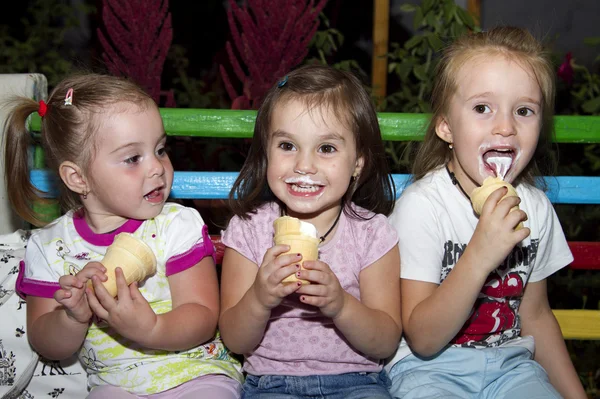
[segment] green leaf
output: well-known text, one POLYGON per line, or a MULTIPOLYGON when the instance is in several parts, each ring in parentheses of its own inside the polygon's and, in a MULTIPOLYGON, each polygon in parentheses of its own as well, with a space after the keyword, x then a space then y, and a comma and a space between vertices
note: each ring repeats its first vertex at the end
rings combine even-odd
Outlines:
POLYGON ((597 97, 583 103, 582 105, 582 109, 587 113, 591 114, 595 114, 599 112, 600 110, 600 97, 597 97))
POLYGON ((423 65, 419 65, 415 67, 413 71, 415 76, 420 80, 423 81, 428 79, 427 72, 427 65, 425 64, 423 65))
POLYGON ((587 38, 584 38, 584 42, 586 45, 590 45, 593 46, 600 45, 600 37, 591 37, 587 38))
POLYGON ((413 12, 418 8, 414 5, 405 3, 400 6, 400 10, 403 12, 413 12))
POLYGON ((423 39, 423 36, 419 35, 415 35, 405 42, 404 47, 406 49, 410 49, 420 44, 423 39))
POLYGON ((434 13, 431 12, 426 15, 426 22, 428 26, 434 28, 439 26, 440 24, 441 26, 441 22, 435 13, 434 13))
POLYGON ((438 51, 443 47, 444 47, 444 43, 438 36, 434 34, 427 35, 427 37, 429 43, 433 50, 437 52, 438 51))
POLYGON ((414 17, 413 22, 413 26, 415 30, 418 30, 421 26, 423 22, 423 13, 421 9, 422 8, 417 8, 414 17))
POLYGON ((434 1, 436 0, 423 0, 422 3, 422 8, 424 13, 426 13, 431 9, 434 4, 434 1))
POLYGON ((476 26, 473 19, 471 15, 461 7, 457 6, 456 9, 457 16, 460 20, 463 23, 467 26, 472 29, 476 26))

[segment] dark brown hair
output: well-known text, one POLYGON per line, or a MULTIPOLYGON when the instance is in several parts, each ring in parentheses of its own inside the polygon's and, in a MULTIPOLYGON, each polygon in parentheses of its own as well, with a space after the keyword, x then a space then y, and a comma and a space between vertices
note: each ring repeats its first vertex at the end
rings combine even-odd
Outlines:
MULTIPOLYGON (((66 78, 57 85, 48 97, 46 114, 42 118, 40 137, 49 169, 58 175, 58 169, 61 163, 71 160, 86 172, 93 158, 95 134, 108 108, 118 103, 129 103, 141 107, 156 106, 153 100, 137 85, 123 78, 90 73, 82 73, 66 78), (73 90, 72 105, 65 105, 65 98, 69 88, 73 90)), ((36 201, 43 201, 41 193, 32 185, 29 176, 28 150, 32 142, 32 135, 27 129, 27 118, 39 109, 39 103, 27 97, 18 97, 10 100, 11 112, 5 124, 5 142, 4 151, 6 184, 11 188, 8 192, 9 200, 16 213, 25 220, 37 226, 46 224, 40 215, 31 208, 36 201)), ((70 191, 58 177, 60 192, 59 200, 63 210, 77 209, 82 205, 78 194, 70 191)))
POLYGON ((257 113, 253 137, 248 156, 230 192, 229 199, 230 208, 238 217, 246 218, 260 206, 265 203, 275 201, 280 203, 270 190, 267 181, 267 150, 270 137, 270 127, 274 109, 288 101, 297 100, 304 102, 308 110, 318 107, 328 107, 341 123, 345 123, 353 133, 358 156, 364 158, 364 165, 358 178, 350 184, 342 200, 343 211, 359 218, 347 205, 352 202, 373 212, 389 215, 393 209, 395 198, 395 188, 390 176, 377 116, 372 99, 360 80, 351 73, 320 65, 307 65, 290 72, 281 83, 274 85, 267 93, 257 113))
POLYGON ((514 27, 498 27, 485 32, 466 34, 449 45, 443 52, 437 66, 431 99, 432 115, 423 141, 417 153, 412 172, 414 180, 418 180, 430 171, 449 162, 452 152, 444 141, 436 135, 436 122, 447 113, 450 102, 457 88, 456 83, 458 72, 468 61, 480 56, 501 55, 514 60, 530 70, 542 91, 542 121, 540 135, 534 156, 521 174, 517 177, 516 182, 523 181, 533 185, 537 183, 534 177, 553 173, 555 168, 551 151, 551 144, 554 133, 553 121, 555 92, 554 71, 549 55, 544 49, 541 43, 526 30, 514 27))

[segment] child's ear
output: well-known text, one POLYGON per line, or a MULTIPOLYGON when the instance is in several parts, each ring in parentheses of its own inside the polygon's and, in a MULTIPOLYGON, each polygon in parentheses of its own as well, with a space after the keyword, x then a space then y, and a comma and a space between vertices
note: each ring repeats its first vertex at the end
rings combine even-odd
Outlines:
POLYGON ((352 176, 356 178, 356 177, 360 176, 361 173, 364 166, 364 159, 362 156, 357 159, 355 168, 352 176))
POLYGON ((451 129, 446 117, 440 116, 437 121, 435 127, 437 136, 444 141, 450 144, 453 143, 453 137, 451 129))
POLYGON ((85 177, 80 167, 74 163, 70 161, 65 161, 60 164, 59 169, 59 174, 61 179, 68 188, 72 191, 78 194, 85 195, 89 192, 89 189, 85 179, 85 177))

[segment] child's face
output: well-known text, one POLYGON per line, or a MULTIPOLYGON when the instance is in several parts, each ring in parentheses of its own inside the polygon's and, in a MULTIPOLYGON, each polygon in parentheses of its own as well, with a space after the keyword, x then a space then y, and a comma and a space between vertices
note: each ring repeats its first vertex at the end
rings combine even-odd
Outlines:
POLYGON ((165 149, 166 138, 161 117, 156 107, 150 105, 143 111, 133 104, 118 104, 106 110, 106 116, 100 116, 102 120, 96 136, 95 157, 88 171, 89 175, 90 193, 85 203, 87 214, 97 215, 109 225, 117 224, 125 218, 148 219, 155 217, 160 213, 169 194, 173 179, 173 168, 165 149))
POLYGON ((286 204, 289 215, 303 214, 306 219, 311 214, 318 214, 326 210, 337 213, 341 199, 347 190, 354 172, 359 174, 364 160, 358 157, 353 133, 345 125, 338 120, 333 112, 322 107, 307 111, 306 106, 301 101, 291 100, 282 105, 278 105, 273 112, 269 134, 267 178, 269 186, 274 194, 286 204))
POLYGON ((488 176, 497 176, 511 182, 520 174, 530 161, 535 151, 540 133, 542 117, 542 93, 531 71, 520 62, 498 55, 487 55, 477 57, 467 61, 459 72, 456 83, 457 89, 451 100, 447 113, 436 125, 437 135, 445 141, 453 144, 452 158, 449 164, 465 190, 468 194, 488 176))

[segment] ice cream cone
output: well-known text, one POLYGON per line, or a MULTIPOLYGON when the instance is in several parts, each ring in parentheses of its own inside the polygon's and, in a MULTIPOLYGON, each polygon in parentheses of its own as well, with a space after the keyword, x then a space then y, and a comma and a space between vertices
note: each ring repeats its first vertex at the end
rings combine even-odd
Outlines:
MULTIPOLYGON (((479 187, 473 190, 471 196, 471 200, 474 211, 480 216, 485 202, 491 193, 502 187, 507 187, 508 190, 506 195, 502 199, 513 196, 518 197, 518 195, 514 187, 509 183, 498 177, 492 177, 490 176, 485 179, 481 187, 479 187)), ((515 228, 516 231, 524 227, 521 221, 515 228)), ((512 211, 520 209, 518 205, 517 205, 510 209, 512 211)))
POLYGON ((118 266, 122 269, 125 279, 128 285, 135 281, 139 282, 156 272, 157 262, 156 258, 152 250, 147 244, 128 233, 120 233, 115 238, 112 244, 108 247, 104 258, 100 261, 106 269, 107 281, 102 283, 108 291, 114 298, 117 294, 117 289, 115 275, 115 270, 118 266))
MULTIPOLYGON (((274 231, 275 229, 274 241, 276 245, 284 244, 290 246, 290 250, 281 255, 292 253, 301 253, 303 261, 318 259, 318 250, 319 240, 317 236, 316 228, 311 224, 289 216, 284 216, 274 220, 274 231)), ((300 280, 293 274, 283 280, 284 283, 293 283, 300 281, 304 284, 309 284, 308 280, 300 280)), ((301 268, 303 269, 302 263, 301 268)))

